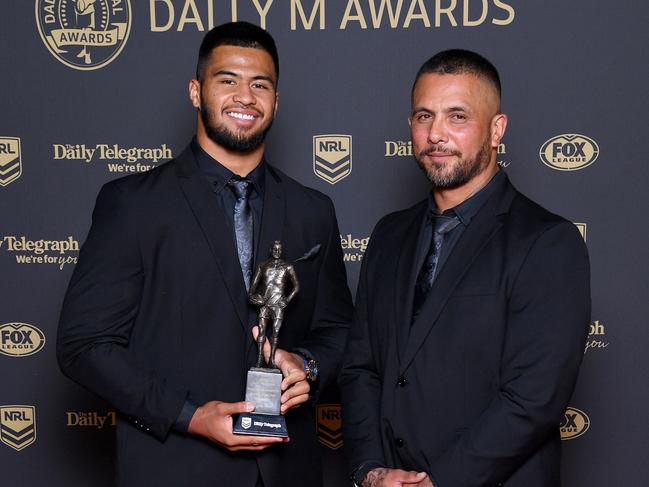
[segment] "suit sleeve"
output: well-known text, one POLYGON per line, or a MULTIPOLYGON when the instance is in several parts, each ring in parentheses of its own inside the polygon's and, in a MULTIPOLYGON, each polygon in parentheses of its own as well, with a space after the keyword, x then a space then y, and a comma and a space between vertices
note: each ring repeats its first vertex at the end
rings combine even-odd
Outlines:
POLYGON ((137 236, 137 228, 124 196, 115 183, 108 183, 100 191, 93 214, 93 222, 68 288, 61 313, 57 339, 57 356, 61 369, 65 375, 103 398, 131 418, 136 425, 163 440, 178 417, 185 401, 186 391, 173 390, 165 380, 128 352, 129 340, 138 312, 145 276, 137 236))
POLYGON ((376 230, 371 238, 361 270, 356 298, 354 318, 344 356, 342 369, 338 380, 343 406, 343 432, 347 457, 351 470, 362 468, 367 469, 385 465, 385 460, 383 455, 380 423, 381 381, 372 350, 372 339, 368 322, 368 268, 372 261, 372 251, 376 230))
POLYGON ((531 247, 514 281, 508 304, 505 342, 502 357, 500 388, 493 401, 476 422, 444 454, 430 462, 429 469, 436 487, 496 485, 505 481, 546 439, 558 434, 558 426, 574 388, 583 354, 590 318, 590 297, 589 264, 585 245, 574 226, 568 222, 563 222, 546 230, 531 247))
POLYGON ((311 329, 307 337, 300 344, 300 348, 307 350, 317 360, 319 367, 320 385, 319 390, 334 382, 337 377, 350 323, 352 318, 353 308, 351 297, 347 283, 346 272, 344 265, 338 225, 333 204, 327 198, 327 222, 329 230, 326 244, 324 248, 323 261, 318 277, 317 290, 317 298, 314 311, 311 329))

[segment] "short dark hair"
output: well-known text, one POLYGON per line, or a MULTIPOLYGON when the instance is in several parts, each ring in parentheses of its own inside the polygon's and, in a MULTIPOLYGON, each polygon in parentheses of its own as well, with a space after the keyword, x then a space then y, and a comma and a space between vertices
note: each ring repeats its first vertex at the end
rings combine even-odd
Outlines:
POLYGON ((420 77, 425 74, 471 74, 486 80, 495 88, 499 98, 501 95, 501 84, 499 75, 497 70, 493 64, 481 55, 468 50, 458 49, 452 49, 439 52, 429 59, 422 65, 417 74, 412 89, 413 93, 416 84, 420 77))
POLYGON ((270 55, 274 62, 276 78, 279 79, 279 58, 277 48, 273 37, 266 31, 260 27, 250 23, 241 21, 226 23, 215 27, 208 32, 203 39, 199 51, 196 69, 196 79, 201 80, 207 60, 215 48, 222 45, 243 47, 261 49, 265 51, 270 55))

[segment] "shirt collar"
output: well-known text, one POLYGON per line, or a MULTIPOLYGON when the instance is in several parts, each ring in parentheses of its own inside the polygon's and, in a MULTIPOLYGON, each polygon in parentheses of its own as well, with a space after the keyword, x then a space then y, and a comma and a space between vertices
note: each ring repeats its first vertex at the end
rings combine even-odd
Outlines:
MULTIPOLYGON (((485 186, 458 205, 443 212, 444 215, 457 215, 460 221, 464 226, 468 226, 471 220, 484 205, 502 180, 506 177, 504 171, 498 170, 497 172, 485 186)), ((437 208, 432 191, 429 196, 429 209, 431 213, 435 213, 437 208)))
MULTIPOLYGON (((191 143, 191 147, 198 165, 199 169, 212 185, 216 193, 220 193, 231 179, 236 176, 233 172, 211 156, 203 149, 194 137, 191 143)), ((262 157, 262 161, 245 177, 251 181, 255 190, 258 195, 263 195, 266 167, 265 161, 262 157)))

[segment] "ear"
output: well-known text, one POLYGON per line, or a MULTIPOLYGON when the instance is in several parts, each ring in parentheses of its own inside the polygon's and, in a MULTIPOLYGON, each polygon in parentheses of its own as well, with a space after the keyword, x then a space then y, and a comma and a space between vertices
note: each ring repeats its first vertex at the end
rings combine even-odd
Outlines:
POLYGON ((491 124, 491 142, 492 148, 497 148, 506 131, 507 123, 508 119, 506 114, 500 113, 495 115, 492 119, 491 124))
POLYGON ((193 106, 197 109, 201 109, 200 100, 200 83, 197 79, 192 79, 189 83, 188 91, 189 93, 189 98, 193 106))

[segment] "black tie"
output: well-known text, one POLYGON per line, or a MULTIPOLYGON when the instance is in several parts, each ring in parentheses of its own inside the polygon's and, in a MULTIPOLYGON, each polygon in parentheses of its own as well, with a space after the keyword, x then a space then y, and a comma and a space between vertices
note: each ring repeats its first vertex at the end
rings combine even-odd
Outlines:
POLYGON ((228 183, 236 197, 236 202, 234 208, 234 224, 238 255, 246 289, 247 291, 250 285, 252 270, 253 246, 253 216, 249 200, 252 189, 251 181, 247 179, 237 179, 233 178, 228 183))
POLYGON ((416 318, 432 287, 436 274, 437 266, 445 235, 452 230, 459 224, 459 220, 457 216, 451 216, 432 214, 431 216, 432 236, 430 246, 426 258, 418 275, 415 288, 413 307, 413 323, 416 318))

